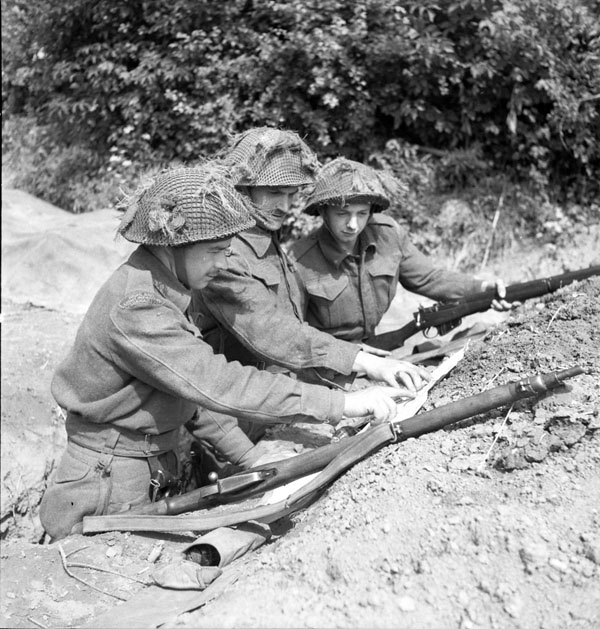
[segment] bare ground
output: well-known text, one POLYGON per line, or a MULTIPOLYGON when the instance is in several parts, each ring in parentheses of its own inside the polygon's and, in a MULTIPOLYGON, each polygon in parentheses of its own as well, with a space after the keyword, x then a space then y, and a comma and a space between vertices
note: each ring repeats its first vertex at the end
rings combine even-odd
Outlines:
MULTIPOLYGON (((429 405, 438 405, 512 380, 577 364, 594 371, 574 379, 566 390, 534 403, 527 401, 463 422, 458 426, 387 447, 347 472, 311 507, 278 524, 272 542, 234 562, 212 586, 217 594, 194 611, 180 615, 175 599, 139 625, 124 616, 112 626, 219 627, 459 627, 590 628, 600 626, 600 470, 600 332, 600 279, 575 285, 519 310, 485 339, 470 346, 462 363, 430 393, 429 405), (215 588, 227 579, 236 580, 230 588, 215 588)), ((62 418, 49 393, 50 375, 74 336, 80 316, 8 303, 3 305, 2 423, 22 428, 22 441, 34 444, 35 460, 22 448, 18 437, 2 438, 2 457, 23 457, 22 472, 3 477, 3 499, 12 491, 11 508, 2 514, 0 621, 6 627, 80 627, 116 609, 119 603, 160 589, 146 584, 154 567, 173 561, 191 536, 148 536, 118 533, 72 537, 60 544, 46 544, 35 512, 43 487, 27 485, 27 475, 32 467, 43 465, 46 476, 52 467, 52 453, 62 449, 62 418)), ((289 441, 325 440, 328 433, 314 434, 312 426, 302 425, 292 431, 275 431, 272 440, 289 441)))

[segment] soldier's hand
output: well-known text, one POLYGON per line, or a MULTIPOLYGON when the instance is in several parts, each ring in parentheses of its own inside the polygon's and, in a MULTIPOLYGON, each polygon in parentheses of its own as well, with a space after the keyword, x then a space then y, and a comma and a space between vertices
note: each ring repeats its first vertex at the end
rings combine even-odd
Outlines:
POLYGON ((521 302, 516 301, 514 302, 509 302, 505 300, 506 294, 506 286, 503 280, 499 278, 493 281, 482 281, 482 292, 494 288, 496 289, 497 299, 493 299, 491 306, 494 310, 501 311, 505 311, 510 310, 521 305, 521 302))
POLYGON ((407 389, 381 386, 375 386, 353 392, 345 393, 344 415, 347 417, 359 417, 373 414, 376 420, 384 421, 393 419, 396 415, 397 411, 396 400, 403 398, 415 398, 415 393, 407 389))
POLYGON ((355 371, 360 375, 364 375, 373 380, 384 382, 392 387, 398 388, 403 387, 413 392, 415 392, 420 389, 430 380, 430 376, 426 369, 408 362, 385 357, 376 356, 363 351, 360 351, 357 355, 353 367, 353 371, 355 371))

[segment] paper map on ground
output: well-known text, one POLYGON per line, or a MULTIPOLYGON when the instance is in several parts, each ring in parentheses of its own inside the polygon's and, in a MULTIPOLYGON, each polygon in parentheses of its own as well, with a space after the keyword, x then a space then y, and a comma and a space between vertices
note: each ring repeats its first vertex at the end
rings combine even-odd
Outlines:
MULTIPOLYGON (((428 392, 456 366, 464 356, 468 344, 458 351, 450 355, 431 372, 431 379, 418 393, 416 398, 403 401, 397 404, 397 413, 395 418, 392 423, 398 423, 417 414, 427 400, 428 392)), ((286 499, 295 492, 315 478, 320 472, 317 472, 310 475, 302 477, 282 486, 265 493, 258 505, 263 505, 272 504, 286 499)), ((369 427, 366 425, 363 431, 369 427)))

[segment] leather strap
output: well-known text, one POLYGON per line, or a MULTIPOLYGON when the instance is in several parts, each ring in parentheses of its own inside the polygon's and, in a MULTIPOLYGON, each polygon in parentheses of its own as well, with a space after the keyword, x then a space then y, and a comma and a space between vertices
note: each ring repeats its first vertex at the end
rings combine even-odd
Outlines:
POLYGON ((396 434, 391 424, 385 423, 365 432, 360 440, 354 437, 354 443, 339 454, 309 483, 284 500, 273 504, 215 515, 181 516, 157 515, 131 515, 121 514, 102 516, 85 516, 83 522, 83 533, 94 533, 108 531, 150 531, 161 532, 206 531, 225 526, 231 526, 252 520, 268 523, 272 522, 307 505, 319 492, 353 465, 381 447, 396 440, 396 434))

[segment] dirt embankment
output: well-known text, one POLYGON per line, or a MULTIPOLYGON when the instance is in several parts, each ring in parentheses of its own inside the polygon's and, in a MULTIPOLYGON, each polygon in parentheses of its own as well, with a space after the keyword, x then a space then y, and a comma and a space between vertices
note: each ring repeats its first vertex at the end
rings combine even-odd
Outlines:
MULTIPOLYGON (((178 617, 155 619, 166 627, 448 627, 523 627, 592 629, 600 623, 600 591, 597 586, 600 560, 600 455, 598 431, 600 427, 600 278, 577 284, 518 311, 486 338, 471 345, 459 366, 431 392, 428 404, 436 406, 509 381, 578 364, 594 371, 574 379, 566 389, 537 402, 523 401, 445 430, 389 446, 352 468, 314 505, 280 525, 272 542, 231 565, 220 579, 235 577, 236 583, 196 611, 178 617)), ((86 584, 66 574, 58 545, 36 545, 22 538, 4 541, 2 551, 3 574, 1 604, 3 627, 78 627, 125 599, 141 595, 153 566, 170 563, 192 536, 164 537, 111 533, 91 537, 73 536, 62 547, 68 562, 88 565, 69 569, 86 584), (157 560, 156 547, 164 542, 157 560)), ((48 310, 15 308, 10 315, 27 349, 15 354, 12 371, 3 374, 13 383, 18 371, 44 374, 45 361, 54 362, 60 341, 74 334, 77 320, 48 310), (32 343, 32 330, 54 331, 51 344, 32 343)), ((27 396, 27 380, 11 411, 34 415, 35 396, 27 396)), ((299 428, 290 433, 278 431, 271 438, 283 441, 298 440, 299 428)))
MULTIPOLYGON (((144 625, 125 619, 112 626, 219 627, 304 627, 493 628, 588 629, 600 626, 600 512, 600 447, 600 279, 574 285, 515 312, 488 337, 471 345, 459 366, 431 392, 428 404, 436 406, 530 374, 579 365, 594 370, 571 381, 569 388, 537 402, 524 401, 451 428, 387 447, 344 474, 313 506, 278 524, 272 542, 230 565, 209 589, 215 596, 197 611, 177 616, 172 601, 158 613, 149 603, 144 625), (218 589, 228 579, 236 581, 231 587, 218 589)), ((45 484, 64 445, 64 418, 48 390, 53 371, 73 341, 82 314, 33 306, 28 296, 9 301, 3 278, 2 371, 2 482, 0 624, 7 627, 79 627, 123 602, 157 590, 146 585, 153 568, 171 563, 194 535, 150 536, 116 533, 70 538, 61 545, 46 545, 36 512, 45 484)), ((585 266, 596 256, 600 226, 590 226, 560 247, 520 252, 494 270, 511 282, 585 266)), ((326 441, 329 435, 303 423, 293 430, 275 431, 270 439, 283 443, 326 441)), ((47 259, 60 266, 61 248, 46 238, 47 259)), ((69 286, 67 298, 61 293, 53 303, 74 303, 78 286, 69 286)), ((40 280, 55 288, 59 286, 48 263, 40 280)), ((19 242, 14 241, 15 269, 36 270, 19 262, 19 242)), ((53 214, 46 219, 58 231, 53 214)))

